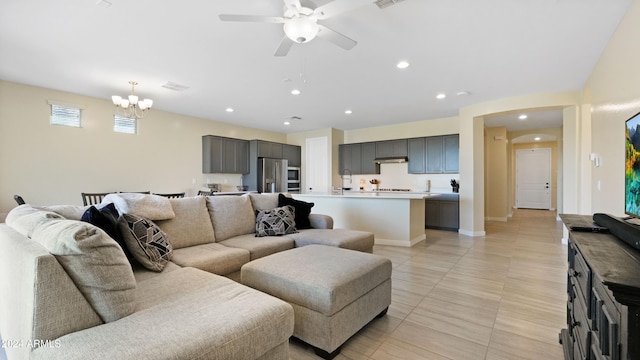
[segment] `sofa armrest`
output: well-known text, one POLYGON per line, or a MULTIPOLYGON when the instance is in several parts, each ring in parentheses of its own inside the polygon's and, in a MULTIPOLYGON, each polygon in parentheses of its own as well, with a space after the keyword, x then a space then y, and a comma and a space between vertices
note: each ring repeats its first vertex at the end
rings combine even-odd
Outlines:
POLYGON ((322 214, 313 214, 313 213, 309 215, 309 217, 310 223, 312 228, 319 229, 333 229, 333 219, 331 216, 322 214))

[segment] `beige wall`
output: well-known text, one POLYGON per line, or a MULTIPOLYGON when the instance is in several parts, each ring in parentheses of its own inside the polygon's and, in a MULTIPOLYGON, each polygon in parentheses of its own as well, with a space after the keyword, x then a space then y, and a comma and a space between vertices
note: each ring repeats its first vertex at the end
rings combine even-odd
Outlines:
POLYGON ((434 136, 452 134, 459 134, 459 123, 457 117, 449 117, 440 119, 426 120, 406 123, 344 131, 344 143, 354 143, 374 141, 407 138, 427 136, 434 136))
POLYGON ((637 62, 640 57, 640 47, 638 47, 638 34, 640 34, 640 1, 634 0, 621 23, 609 42, 589 79, 583 92, 585 104, 590 104, 591 112, 591 151, 601 157, 601 167, 591 167, 591 182, 585 192, 590 192, 592 199, 591 212, 600 212, 618 215, 624 215, 624 121, 640 110, 640 69, 637 62))
MULTIPOLYGON (((127 191, 179 192, 195 193, 212 175, 202 173, 201 135, 211 134, 246 139, 256 138, 273 141, 286 142, 285 134, 262 131, 155 110, 139 122, 139 134, 135 135, 112 132, 114 108, 108 99, 99 99, 47 89, 0 81, 0 218, 16 205, 12 197, 17 193, 33 204, 82 204, 80 192, 127 191), (47 100, 55 100, 84 107, 82 128, 75 128, 50 125, 50 107, 47 100)), ((216 181, 228 180, 228 186, 236 186, 232 182, 239 181, 239 175, 215 176, 216 181)))
POLYGON ((508 174, 507 131, 506 127, 496 127, 492 128, 485 128, 485 217, 487 220, 506 221, 509 214, 508 209, 508 174))

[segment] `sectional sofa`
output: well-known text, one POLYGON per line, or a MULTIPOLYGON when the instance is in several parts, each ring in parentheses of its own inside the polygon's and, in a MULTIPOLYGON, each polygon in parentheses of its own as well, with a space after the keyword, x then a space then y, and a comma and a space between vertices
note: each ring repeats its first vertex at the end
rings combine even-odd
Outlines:
POLYGON ((279 194, 251 194, 240 196, 197 197, 168 199, 152 195, 117 194, 106 198, 101 209, 77 206, 58 206, 40 207, 21 205, 12 210, 0 228, 0 332, 9 359, 288 359, 288 340, 294 330, 293 308, 284 301, 237 283, 242 265, 274 253, 310 244, 322 244, 371 253, 373 246, 373 233, 333 229, 330 216, 305 212, 311 208, 279 194), (256 218, 283 208, 283 197, 287 209, 296 208, 296 223, 309 228, 301 229, 267 221, 256 223, 256 218), (114 232, 113 223, 103 222, 110 211, 118 231, 114 232), (285 235, 267 236, 274 231, 286 231, 285 235))

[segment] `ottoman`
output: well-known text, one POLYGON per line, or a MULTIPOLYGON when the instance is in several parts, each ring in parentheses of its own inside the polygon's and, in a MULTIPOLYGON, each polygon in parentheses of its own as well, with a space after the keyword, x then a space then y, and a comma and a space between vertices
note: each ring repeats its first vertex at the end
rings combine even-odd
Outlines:
POLYGON ((385 315, 391 300, 391 277, 392 265, 389 259, 376 255, 357 251, 321 245, 311 245, 284 251, 254 260, 241 267, 241 283, 279 298, 291 304, 294 309, 294 331, 293 336, 313 346, 317 354, 326 359, 331 359, 339 353, 343 343, 374 318, 385 315))

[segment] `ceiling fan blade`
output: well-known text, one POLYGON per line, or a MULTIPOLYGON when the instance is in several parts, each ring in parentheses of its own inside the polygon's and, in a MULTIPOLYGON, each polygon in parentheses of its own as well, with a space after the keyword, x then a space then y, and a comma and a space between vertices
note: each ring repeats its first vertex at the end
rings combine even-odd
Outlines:
POLYGON ((350 50, 357 45, 356 41, 347 37, 346 36, 335 31, 321 24, 318 24, 320 29, 317 37, 321 38, 330 42, 346 50, 350 50))
POLYGON ((368 4, 371 4, 375 1, 371 0, 334 0, 322 6, 318 7, 314 10, 314 14, 321 20, 326 19, 344 12, 350 11, 368 4))
POLYGON ((302 6, 300 2, 300 0, 284 0, 285 7, 290 9, 294 9, 296 12, 300 12, 299 11, 302 6))
POLYGON ((274 56, 286 56, 294 43, 293 41, 286 36, 284 36, 278 48, 274 54, 274 56))
POLYGON ((280 17, 274 17, 254 15, 246 15, 224 14, 219 14, 218 16, 222 21, 243 22, 251 22, 274 23, 284 23, 284 18, 280 17))

